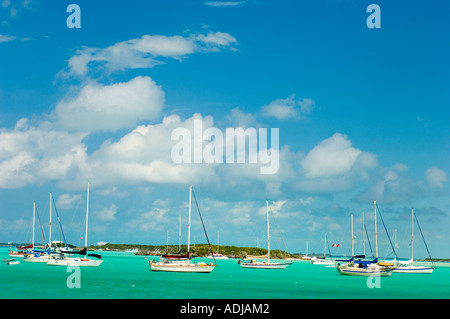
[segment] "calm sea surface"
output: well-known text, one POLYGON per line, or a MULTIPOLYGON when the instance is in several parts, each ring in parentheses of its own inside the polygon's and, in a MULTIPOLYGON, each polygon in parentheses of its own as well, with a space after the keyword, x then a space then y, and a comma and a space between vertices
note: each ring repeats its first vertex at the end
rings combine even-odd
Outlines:
MULTIPOLYGON (((359 299, 363 298, 374 299, 394 299, 398 298, 409 299, 435 299, 450 298, 450 267, 440 266, 431 274, 405 274, 395 273, 389 278, 379 278, 379 285, 375 282, 367 284, 367 277, 344 276, 337 274, 336 270, 322 265, 312 265, 308 262, 296 261, 284 270, 242 269, 234 259, 217 261, 219 266, 209 274, 201 274, 152 272, 144 257, 125 252, 107 252, 101 251, 104 261, 99 267, 80 267, 80 288, 68 288, 67 281, 72 272, 67 272, 67 267, 57 266, 52 267, 45 264, 21 262, 17 265, 0 264, 0 299, 121 299, 288 299, 359 299)), ((0 247, 0 260, 8 258, 8 248, 0 247)))

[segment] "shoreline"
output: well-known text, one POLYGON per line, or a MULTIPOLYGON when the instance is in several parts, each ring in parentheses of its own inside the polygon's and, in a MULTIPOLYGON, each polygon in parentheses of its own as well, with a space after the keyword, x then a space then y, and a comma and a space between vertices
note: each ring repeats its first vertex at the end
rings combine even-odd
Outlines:
MULTIPOLYGON (((156 256, 167 253, 167 248, 169 248, 169 253, 179 253, 179 245, 156 245, 134 244, 115 244, 109 243, 101 246, 92 245, 88 247, 88 250, 125 252, 127 251, 132 252, 136 255, 147 256, 156 256)), ((220 245, 220 253, 231 258, 245 258, 252 255, 263 255, 267 254, 267 250, 263 248, 220 245)), ((204 257, 210 254, 210 250, 208 244, 197 244, 191 247, 193 257, 204 257)), ((274 250, 276 251, 271 251, 274 255, 278 255, 283 259, 287 259, 300 260, 306 254, 298 253, 289 253, 284 251, 274 250)), ((450 263, 450 258, 432 258, 432 261, 429 257, 414 260, 418 262, 435 262, 450 263)), ((12 247, 28 245, 28 243, 0 243, 0 247, 12 247)), ((322 253, 313 253, 308 256, 322 256, 322 253)), ((333 256, 330 258, 347 258, 347 256, 333 256)), ((217 247, 211 247, 212 253, 216 252, 217 247)), ((80 248, 72 245, 68 245, 74 249, 80 248)), ((276 256, 270 257, 276 259, 278 258, 276 256)))

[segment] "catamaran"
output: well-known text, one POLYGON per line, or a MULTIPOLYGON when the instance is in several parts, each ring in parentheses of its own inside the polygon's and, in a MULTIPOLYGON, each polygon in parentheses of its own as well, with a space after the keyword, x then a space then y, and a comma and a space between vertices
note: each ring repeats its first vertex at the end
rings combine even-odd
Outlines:
POLYGON ((89 204, 89 184, 88 182, 87 193, 86 220, 85 237, 85 245, 83 249, 79 251, 61 251, 58 255, 54 255, 47 261, 47 265, 54 266, 81 266, 98 267, 104 261, 101 259, 101 255, 95 254, 88 254, 87 251, 88 220, 89 204), (73 254, 84 255, 84 257, 69 257, 64 254, 73 254), (87 258, 89 257, 93 257, 97 259, 87 258))
MULTIPOLYGON (((397 268, 393 272, 399 273, 422 274, 430 274, 434 271, 435 267, 423 266, 418 266, 413 265, 414 245, 414 218, 415 216, 414 211, 412 208, 411 215, 412 224, 411 233, 411 259, 407 261, 399 261, 395 260, 393 261, 397 264, 397 268)), ((419 228, 420 230, 420 224, 419 226, 418 224, 419 228)))
POLYGON ((239 259, 239 263, 242 268, 265 269, 284 269, 288 266, 292 264, 292 262, 271 262, 270 257, 270 230, 269 213, 268 202, 266 199, 266 208, 267 230, 267 238, 268 254, 267 261, 260 261, 252 260, 249 262, 241 262, 239 259))
POLYGON ((188 238, 187 253, 183 255, 175 254, 170 254, 162 255, 159 261, 156 261, 146 258, 149 263, 151 271, 175 272, 198 273, 209 273, 214 270, 217 265, 212 263, 198 262, 198 263, 191 262, 190 249, 190 241, 191 219, 192 186, 190 186, 189 201, 188 229, 188 238))

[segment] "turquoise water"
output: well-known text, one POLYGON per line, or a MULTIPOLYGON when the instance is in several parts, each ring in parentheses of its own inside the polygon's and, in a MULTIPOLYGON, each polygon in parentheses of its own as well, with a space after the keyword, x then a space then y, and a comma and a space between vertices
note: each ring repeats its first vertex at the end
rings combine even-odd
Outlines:
MULTIPOLYGON (((297 261, 284 270, 242 269, 234 259, 217 261, 219 266, 209 274, 151 272, 148 263, 143 257, 124 252, 106 252, 102 251, 104 262, 98 267, 80 267, 80 288, 68 288, 67 281, 72 272, 68 272, 66 267, 53 267, 37 263, 21 263, 17 265, 0 264, 0 299, 7 299, 123 299, 276 299, 343 299, 366 298, 370 299, 387 298, 419 299, 428 298, 437 299, 450 298, 450 267, 438 267, 431 275, 395 274, 388 278, 379 278, 379 287, 369 288, 365 277, 342 276, 337 274, 336 270, 322 265, 312 265, 308 262, 297 261)), ((7 248, 0 248, 0 259, 8 258, 7 248)))

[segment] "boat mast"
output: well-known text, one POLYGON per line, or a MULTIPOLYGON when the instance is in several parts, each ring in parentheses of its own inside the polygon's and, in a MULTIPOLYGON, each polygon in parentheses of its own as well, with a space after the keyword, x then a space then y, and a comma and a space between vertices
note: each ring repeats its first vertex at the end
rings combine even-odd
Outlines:
POLYGON ((353 214, 351 214, 351 228, 352 244, 351 242, 352 246, 351 246, 352 248, 352 256, 354 256, 354 240, 353 225, 353 214))
POLYGON ((365 244, 364 229, 365 231, 364 226, 365 228, 364 221, 364 213, 363 211, 362 218, 362 231, 363 247, 363 253, 365 256, 365 244))
POLYGON ((395 240, 395 247, 394 245, 395 250, 395 254, 396 254, 398 247, 399 247, 397 237, 398 237, 397 234, 397 229, 394 230, 395 240))
POLYGON ((85 239, 86 255, 84 256, 87 256, 87 244, 88 226, 88 221, 89 203, 89 183, 88 181, 87 194, 87 198, 86 215, 86 226, 85 235, 85 239))
POLYGON ((192 190, 192 186, 190 186, 189 201, 189 207, 188 224, 188 246, 187 248, 188 256, 189 258, 190 246, 190 239, 191 221, 191 204, 192 190))
POLYGON ((181 214, 179 217, 179 250, 181 253, 181 214))
POLYGON ((35 230, 35 201, 33 204, 33 220, 32 235, 32 246, 34 250, 34 246, 35 230))
POLYGON ((376 205, 376 201, 374 201, 374 213, 375 229, 375 248, 376 252, 375 253, 375 257, 378 258, 378 241, 377 226, 376 205))
POLYGON ((308 256, 308 252, 309 248, 308 245, 308 240, 306 243, 306 256, 308 256))
POLYGON ((50 207, 49 212, 49 216, 50 214, 49 219, 49 248, 51 249, 52 244, 51 237, 51 229, 52 219, 51 221, 52 213, 52 193, 50 193, 50 197, 49 206, 50 207))
POLYGON ((414 211, 413 208, 411 213, 412 221, 412 229, 411 244, 412 248, 411 255, 411 260, 413 260, 414 246, 414 211))
POLYGON ((169 254, 169 246, 168 248, 169 243, 168 245, 169 239, 169 232, 170 231, 166 230, 166 246, 167 254, 169 254))
POLYGON ((268 248, 268 263, 270 263, 270 226, 269 221, 268 206, 268 202, 266 199, 266 209, 267 225, 267 232, 268 248))

